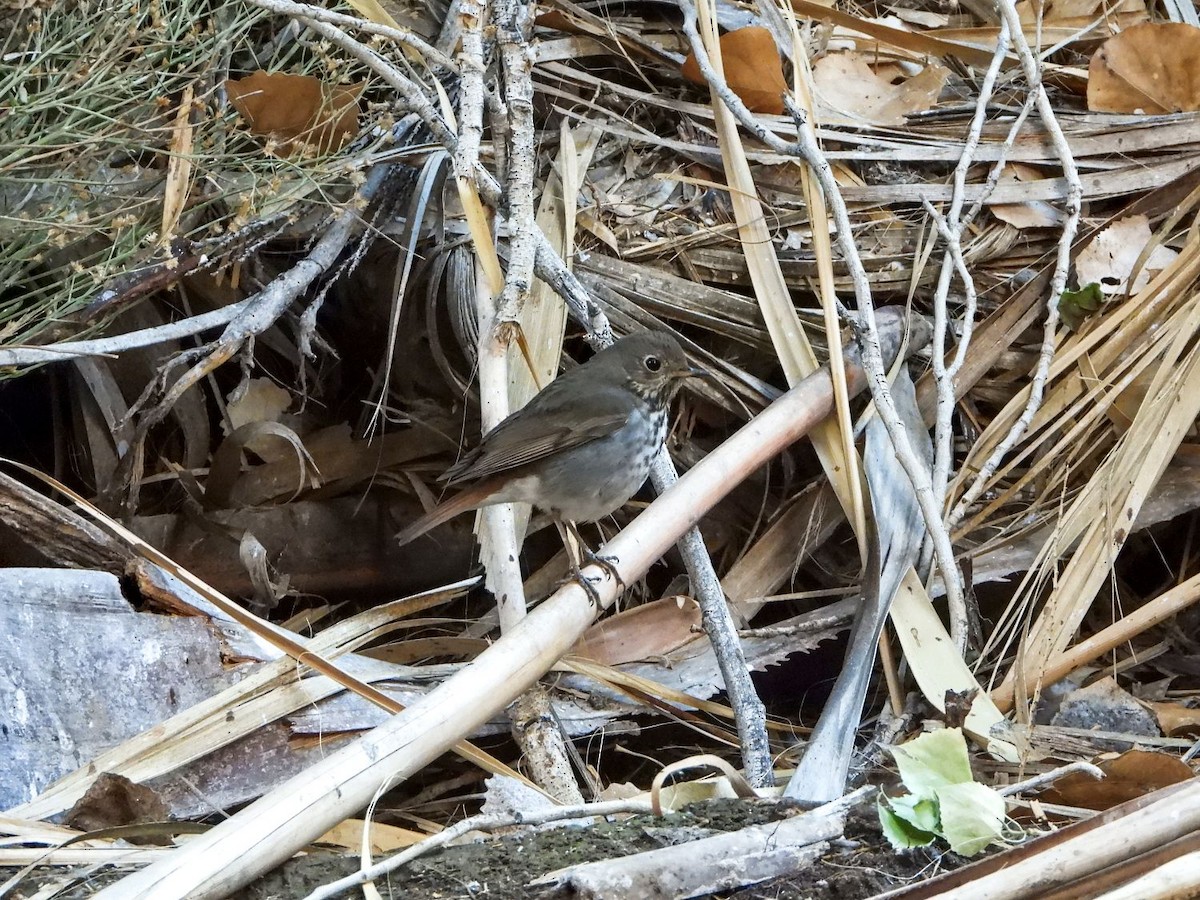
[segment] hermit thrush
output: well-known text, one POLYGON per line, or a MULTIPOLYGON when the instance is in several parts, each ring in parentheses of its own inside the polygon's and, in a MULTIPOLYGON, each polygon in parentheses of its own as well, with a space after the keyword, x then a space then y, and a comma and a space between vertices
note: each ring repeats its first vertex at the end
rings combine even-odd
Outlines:
POLYGON ((683 350, 674 338, 664 333, 641 333, 624 338, 596 354, 586 363, 559 376, 529 402, 486 435, 480 444, 440 478, 449 485, 468 485, 462 492, 432 510, 396 535, 403 545, 462 512, 495 503, 526 502, 549 512, 557 523, 596 521, 621 507, 645 482, 653 460, 666 439, 668 406, 684 379, 701 372, 689 368, 683 350))

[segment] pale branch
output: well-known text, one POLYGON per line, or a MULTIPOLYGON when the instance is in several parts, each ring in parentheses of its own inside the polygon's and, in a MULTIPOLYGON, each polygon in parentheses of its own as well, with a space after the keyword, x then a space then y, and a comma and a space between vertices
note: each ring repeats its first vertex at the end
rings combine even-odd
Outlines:
POLYGON ((164 324, 109 337, 75 341, 67 341, 45 346, 8 347, 0 348, 0 366, 21 366, 63 361, 81 357, 114 356, 122 352, 156 345, 195 335, 210 329, 227 325, 257 301, 256 295, 225 307, 164 324))
POLYGON ((965 651, 967 632, 967 619, 962 579, 955 560, 949 533, 943 522, 942 511, 933 494, 930 473, 917 456, 912 447, 891 397, 887 373, 883 364, 875 313, 868 278, 854 239, 848 210, 829 163, 819 146, 810 123, 788 94, 783 101, 796 122, 797 142, 789 144, 757 120, 714 69, 696 27, 696 12, 692 5, 682 2, 683 27, 695 59, 711 90, 730 110, 741 124, 759 140, 777 152, 802 159, 809 165, 820 185, 834 219, 839 247, 853 283, 858 312, 856 324, 863 353, 863 366, 870 376, 869 383, 877 414, 885 426, 900 464, 913 485, 944 581, 951 620, 951 631, 956 647, 965 651))
POLYGON ((255 5, 268 11, 298 19, 302 18, 354 29, 387 38, 413 50, 431 62, 444 67, 452 72, 459 73, 458 65, 448 56, 407 29, 400 28, 337 12, 321 7, 289 0, 249 0, 255 5))
MULTIPOLYGON (((298 20, 310 29, 325 38, 381 77, 398 95, 403 106, 418 117, 434 138, 449 150, 456 138, 424 89, 412 80, 401 74, 397 68, 385 60, 372 48, 353 38, 335 26, 315 19, 300 16, 298 20)), ((265 0, 252 0, 252 2, 265 2, 265 0)))
POLYGON ((1054 782, 1068 775, 1076 773, 1084 773, 1098 780, 1106 778, 1104 771, 1094 764, 1082 761, 1077 761, 1059 767, 1050 771, 1033 776, 1020 782, 998 788, 997 792, 1004 796, 1012 796, 1038 789, 1054 782))
MULTIPOLYGON (((975 316, 977 295, 972 278, 963 260, 960 241, 964 222, 961 216, 967 177, 986 122, 986 108, 992 97, 1001 66, 1007 55, 1010 40, 1007 23, 1002 23, 990 64, 981 82, 974 113, 953 178, 953 192, 949 210, 943 222, 935 221, 946 245, 939 274, 939 281, 933 297, 934 325, 932 344, 932 364, 937 390, 937 407, 934 434, 935 459, 931 481, 935 498, 944 512, 952 459, 952 417, 956 405, 954 380, 969 346, 975 316), (947 337, 949 326, 948 293, 954 271, 959 273, 966 297, 955 360, 949 367, 945 364, 947 337)), ((932 212, 932 205, 926 202, 927 211, 932 212)))
MULTIPOLYGON (((734 716, 738 733, 746 779, 755 788, 772 787, 774 779, 765 708, 753 685, 732 614, 699 528, 693 525, 676 542, 688 573, 693 593, 701 609, 703 627, 713 649, 734 716)), ((678 482, 679 477, 667 451, 663 447, 654 462, 651 477, 656 492, 662 494, 678 482)))
POLYGON ((504 288, 498 306, 498 321, 515 322, 531 291, 536 251, 534 208, 534 173, 536 158, 532 71, 533 52, 526 37, 530 16, 529 6, 519 0, 501 0, 495 7, 498 42, 504 77, 504 95, 508 126, 507 189, 507 215, 510 250, 504 288))
POLYGON ((471 182, 477 181, 477 173, 483 171, 478 158, 483 131, 484 85, 484 50, 482 38, 484 7, 478 0, 460 0, 457 9, 459 20, 461 71, 457 142, 445 146, 452 153, 456 177, 471 182))
POLYGON ((1051 277, 1041 345, 1026 404, 1020 416, 978 471, 972 484, 962 495, 948 519, 951 528, 958 524, 971 506, 985 490, 1004 459, 1024 435, 1041 405, 1053 358, 1059 314, 1058 301, 1065 287, 1070 265, 1071 249, 1077 232, 1081 210, 1082 187, 1076 163, 1041 80, 1041 68, 1024 35, 1018 13, 1012 0, 996 0, 997 9, 1010 31, 1030 92, 1034 96, 1039 115, 1059 159, 1067 185, 1065 204, 1067 212, 1059 239, 1055 267, 1051 277))

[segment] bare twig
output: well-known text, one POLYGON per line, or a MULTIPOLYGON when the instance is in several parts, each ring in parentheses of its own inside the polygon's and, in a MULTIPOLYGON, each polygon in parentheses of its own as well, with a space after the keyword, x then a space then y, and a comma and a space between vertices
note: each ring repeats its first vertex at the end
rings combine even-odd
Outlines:
POLYGON ((856 246, 847 208, 828 161, 818 146, 814 133, 804 120, 804 114, 787 94, 783 99, 797 123, 797 143, 789 144, 756 119, 713 68, 697 29, 695 8, 688 4, 680 4, 684 17, 683 28, 700 69, 711 89, 734 114, 740 123, 765 144, 780 153, 805 159, 816 176, 833 216, 840 248, 852 280, 858 309, 858 335, 863 351, 863 364, 870 377, 871 394, 903 469, 913 484, 927 529, 933 541, 938 562, 945 583, 953 641, 961 651, 966 645, 966 610, 961 575, 955 562, 949 534, 943 523, 941 509, 933 495, 929 471, 922 465, 910 444, 891 397, 886 370, 883 365, 875 314, 867 275, 856 246))
POLYGON ((934 324, 932 347, 932 363, 937 389, 937 409, 934 436, 935 457, 931 486, 940 508, 944 509, 952 457, 952 417, 955 406, 954 380, 965 358, 973 327, 977 297, 973 280, 963 260, 960 242, 962 231, 966 224, 961 218, 966 180, 986 119, 986 108, 991 99, 997 77, 1008 50, 1010 40, 1007 22, 1002 22, 992 60, 981 83, 974 114, 954 175, 952 200, 944 222, 939 222, 927 200, 926 208, 937 224, 946 245, 936 291, 933 298, 934 324), (949 286, 954 271, 960 275, 966 297, 955 360, 949 367, 945 363, 949 317, 947 307, 949 286))
POLYGON ((534 142, 536 131, 533 113, 532 52, 525 35, 530 13, 529 7, 518 0, 504 0, 496 5, 498 41, 504 72, 504 95, 508 116, 507 196, 510 251, 504 289, 499 303, 497 315, 498 322, 514 323, 529 294, 537 247, 534 214, 534 172, 536 157, 534 142))
POLYGON ((1090 763, 1082 761, 1077 761, 1016 783, 999 788, 996 791, 1003 796, 1010 796, 1035 790, 1076 772, 1083 772, 1098 780, 1104 779, 1105 773, 1100 768, 1090 763))
POLYGON ((165 324, 110 337, 62 342, 42 347, 0 347, 0 366, 21 366, 68 360, 81 357, 114 355, 127 351, 169 342, 228 324, 236 319, 258 300, 258 294, 228 306, 165 324))
POLYGON ((1070 252, 1078 227, 1081 208, 1082 186, 1075 161, 1041 80, 1040 64, 1024 36, 1019 17, 1012 0, 996 0, 997 9, 1010 32, 1030 91, 1034 95, 1039 115, 1055 149, 1067 183, 1066 214, 1059 240, 1055 267, 1050 282, 1041 348, 1024 410, 1005 437, 980 467, 974 481, 962 495, 948 519, 951 528, 960 522, 970 507, 984 491, 1003 460, 1023 436, 1041 405, 1053 358, 1059 314, 1058 300, 1065 287, 1070 263, 1070 252))
POLYGON ((455 62, 439 50, 408 30, 337 12, 309 4, 292 2, 288 0, 250 0, 256 5, 271 12, 354 29, 387 38, 413 50, 431 62, 457 73, 459 69, 455 62))
MULTIPOLYGON (((454 135, 434 105, 428 93, 415 82, 404 76, 370 47, 352 38, 340 29, 326 22, 301 16, 297 20, 335 44, 345 52, 378 74, 396 92, 405 108, 417 115, 433 137, 449 150, 453 149, 454 135)), ((251 0, 260 3, 265 0, 251 0)))
MULTIPOLYGON (((774 782, 765 708, 753 685, 737 633, 735 622, 699 529, 692 526, 678 541, 677 546, 682 555, 695 597, 701 609, 704 629, 712 645, 734 715, 740 741, 745 777, 754 788, 773 786, 774 782)), ((661 494, 678 482, 678 475, 667 451, 664 447, 654 461, 651 476, 656 492, 661 494)))

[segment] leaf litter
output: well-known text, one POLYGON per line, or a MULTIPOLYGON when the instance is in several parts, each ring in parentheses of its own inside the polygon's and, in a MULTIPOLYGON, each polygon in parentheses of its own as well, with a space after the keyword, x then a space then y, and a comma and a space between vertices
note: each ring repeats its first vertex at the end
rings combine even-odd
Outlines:
MULTIPOLYGON (((470 25, 434 10, 354 5, 367 27, 328 11, 236 4, 220 8, 129 2, 107 9, 83 3, 57 16, 35 3, 5 9, 4 123, 0 127, 0 355, 10 416, 22 419, 26 462, 70 459, 69 482, 216 588, 266 609, 398 702, 414 703, 495 639, 497 618, 483 592, 420 593, 474 573, 470 523, 454 523, 434 545, 402 552, 387 537, 439 496, 435 479, 477 431, 474 250, 515 270, 519 230, 501 214, 471 226, 446 182, 469 123, 470 70, 494 91, 478 165, 506 187, 518 164, 502 121, 522 104, 501 105, 504 36, 487 30, 488 55, 470 61, 470 25), (273 285, 288 299, 272 312, 240 315, 273 285), (53 390, 70 415, 42 416, 53 390), (351 53, 337 32, 356 34, 367 53, 351 53), (306 259, 328 237, 330 256, 306 259)), ((1050 832, 1088 810, 1158 798, 1189 774, 1197 680, 1191 523, 1196 502, 1177 489, 1196 455, 1194 414, 1197 245, 1196 23, 1160 20, 1157 6, 1066 1, 1017 5, 1003 27, 985 4, 853 8, 804 2, 766 16, 717 3, 722 62, 731 90, 786 144, 810 126, 841 196, 873 303, 907 304, 948 321, 948 351, 974 326, 952 388, 958 412, 941 435, 952 461, 941 506, 971 593, 972 647, 948 676, 947 658, 902 641, 916 684, 895 673, 897 708, 878 678, 858 733, 861 768, 871 781, 895 789, 874 737, 904 753, 958 732, 929 723, 945 699, 930 685, 975 680, 1009 716, 1015 760, 970 748, 970 769, 907 806, 929 833, 976 852, 992 838, 951 836, 952 825, 1005 816, 987 791, 1125 746, 1140 780, 1111 765, 1112 790, 1010 800, 1028 833, 1050 832), (1071 673, 1095 686, 1167 680, 1144 734, 1103 726, 1108 719, 1040 721, 1034 698, 1071 673), (1019 25, 1044 54, 1045 106, 1011 45, 986 77, 998 36, 1019 25), (1052 307, 1065 324, 1047 340, 1040 323, 1052 307), (797 119, 782 104, 785 93, 811 104, 797 119), (1149 502, 1173 504, 1168 519, 1141 515, 1149 502), (1083 212, 1072 237, 1072 190, 1083 212), (1054 268, 1064 242, 1071 270, 1054 268)), ((533 180, 574 274, 616 329, 673 328, 715 379, 687 393, 669 445, 680 468, 691 467, 780 393, 792 353, 773 318, 789 308, 822 360, 842 336, 823 333, 836 299, 849 306, 864 286, 799 158, 722 118, 676 14, 556 1, 532 10, 533 180), (753 194, 761 212, 753 240, 737 203, 753 194), (766 296, 763 266, 777 270, 778 297, 766 296)), ((770 749, 785 770, 821 708, 819 682, 835 675, 861 559, 812 450, 797 444, 736 488, 700 524, 770 713, 770 749)), ((552 712, 585 755, 583 784, 649 787, 657 768, 695 751, 736 756, 738 734, 679 559, 669 556, 621 601, 632 607, 589 633, 583 657, 550 678, 552 712)), ((208 647, 233 680, 223 704, 176 711, 163 741, 147 741, 149 722, 113 719, 107 763, 112 773, 154 782, 181 814, 184 778, 224 809, 254 800, 316 756, 387 719, 359 698, 270 660, 268 637, 231 625, 210 607, 208 647), (244 703, 256 723, 221 732, 221 718, 244 703), (273 764, 249 780, 255 751, 269 748, 273 764)), ((472 805, 482 773, 449 756, 396 789, 383 806, 389 823, 435 832, 472 805)), ((123 570, 72 516, 12 488, 8 527, 45 536, 38 561, 123 570)), ((66 809, 89 781, 85 761, 46 756, 51 770, 5 803, 30 822, 66 809)), ((564 570, 559 549, 535 521, 523 558, 530 599, 550 595, 564 570)), ((523 321, 526 340, 583 359, 582 327, 523 321)), ((114 592, 104 606, 159 628, 189 604, 177 599, 136 611, 114 592)), ((103 701, 121 685, 91 683, 78 652, 61 694, 103 701)), ((503 714, 471 731, 499 759, 517 763, 503 714)), ((155 663, 116 645, 104 660, 153 674, 155 663)), ((931 411, 939 390, 927 373, 916 398, 931 411)), ((193 704, 207 677, 171 688, 193 704)), ((943 627, 905 599, 896 613, 943 627)))

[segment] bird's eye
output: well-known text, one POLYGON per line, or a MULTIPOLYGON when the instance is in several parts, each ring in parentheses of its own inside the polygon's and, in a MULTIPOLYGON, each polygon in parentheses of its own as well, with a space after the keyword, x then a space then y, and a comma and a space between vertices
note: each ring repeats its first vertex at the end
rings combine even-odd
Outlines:
POLYGON ((662 362, 657 356, 649 355, 644 360, 644 365, 649 372, 658 372, 662 366, 662 362))

